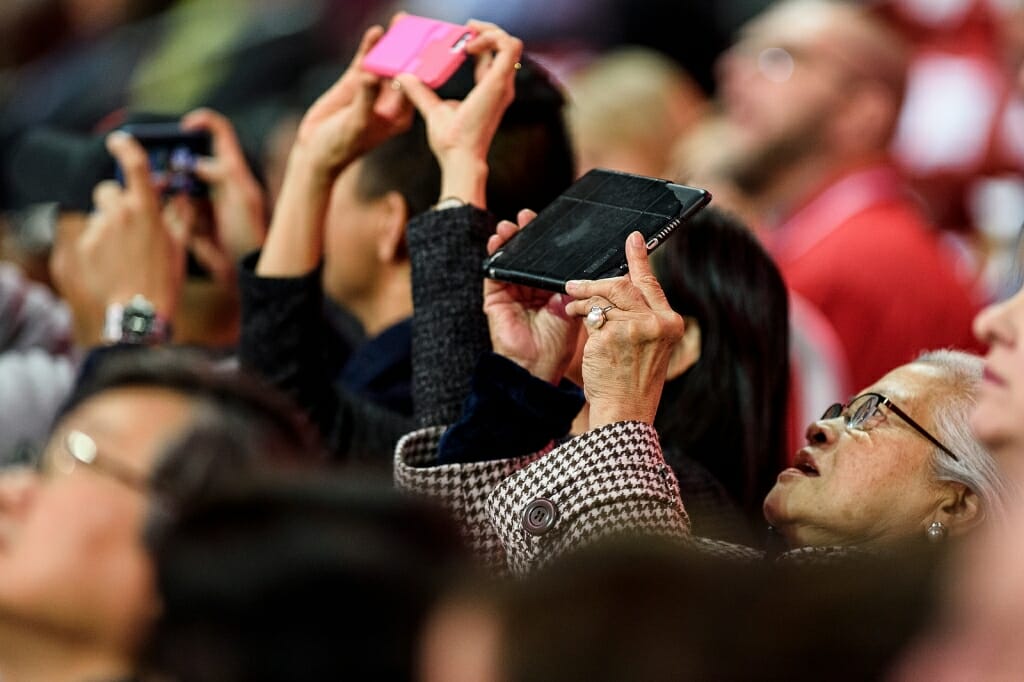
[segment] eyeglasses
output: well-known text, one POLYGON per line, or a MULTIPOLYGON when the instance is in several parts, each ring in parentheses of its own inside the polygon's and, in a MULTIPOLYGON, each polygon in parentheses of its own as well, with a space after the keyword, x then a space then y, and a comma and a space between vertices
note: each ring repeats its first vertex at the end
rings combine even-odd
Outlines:
POLYGON ((846 405, 839 403, 832 404, 823 414, 822 419, 829 420, 844 416, 846 428, 868 431, 871 426, 870 421, 881 414, 880 408, 884 406, 888 408, 930 442, 958 462, 959 457, 895 404, 886 396, 876 393, 866 393, 854 398, 846 405))
POLYGON ((82 465, 116 480, 129 487, 148 495, 153 492, 147 476, 116 459, 103 456, 93 438, 81 431, 71 429, 60 440, 58 446, 45 451, 39 463, 42 473, 48 473, 55 470, 68 475, 78 466, 82 465))

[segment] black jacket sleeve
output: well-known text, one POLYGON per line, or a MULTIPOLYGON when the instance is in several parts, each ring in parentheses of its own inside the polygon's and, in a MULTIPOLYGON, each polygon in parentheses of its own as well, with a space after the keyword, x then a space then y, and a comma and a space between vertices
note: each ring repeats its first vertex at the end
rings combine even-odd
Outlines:
POLYGON ((257 276, 254 269, 259 254, 252 254, 242 261, 239 271, 239 280, 242 308, 242 325, 239 354, 242 367, 259 375, 293 399, 310 417, 320 430, 331 453, 337 459, 369 461, 389 466, 396 441, 415 425, 412 420, 360 399, 335 385, 336 363, 330 360, 330 333, 323 316, 323 303, 319 269, 301 277, 271 278, 257 276))

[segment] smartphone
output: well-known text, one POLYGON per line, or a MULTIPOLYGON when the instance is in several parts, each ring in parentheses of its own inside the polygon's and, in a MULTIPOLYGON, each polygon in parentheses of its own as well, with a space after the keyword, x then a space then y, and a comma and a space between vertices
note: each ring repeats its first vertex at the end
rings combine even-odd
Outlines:
MULTIPOLYGON (((211 155, 212 143, 209 132, 202 130, 182 130, 177 123, 124 124, 121 129, 135 137, 147 151, 151 174, 154 184, 160 187, 165 196, 183 193, 195 197, 205 197, 210 192, 207 184, 194 174, 198 158, 211 155)), ((117 177, 123 184, 123 174, 118 167, 117 177)))
POLYGON ((564 293, 566 281, 577 279, 599 279, 624 275, 628 272, 625 254, 625 240, 634 231, 640 231, 645 237, 648 253, 657 248, 684 222, 706 206, 712 198, 706 190, 672 183, 666 180, 603 169, 594 169, 584 175, 538 214, 536 218, 483 263, 486 277, 564 293))
POLYGON ((403 73, 412 73, 430 87, 436 89, 445 83, 466 59, 465 47, 467 42, 477 35, 476 31, 468 27, 413 15, 405 15, 394 22, 385 34, 363 59, 362 67, 371 72, 388 78, 403 73))

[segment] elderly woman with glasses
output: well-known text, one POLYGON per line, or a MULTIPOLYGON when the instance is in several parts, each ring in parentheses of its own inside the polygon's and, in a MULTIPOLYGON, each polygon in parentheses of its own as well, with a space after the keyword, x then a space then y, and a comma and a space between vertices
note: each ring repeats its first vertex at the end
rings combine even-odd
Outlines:
POLYGON ((1006 486, 993 459, 972 434, 968 421, 982 378, 982 359, 952 350, 928 353, 888 373, 845 405, 833 404, 807 431, 807 445, 796 454, 792 467, 782 471, 764 503, 765 517, 792 547, 834 545, 882 546, 897 544, 917 535, 933 540, 964 534, 987 516, 1000 514, 1006 486))

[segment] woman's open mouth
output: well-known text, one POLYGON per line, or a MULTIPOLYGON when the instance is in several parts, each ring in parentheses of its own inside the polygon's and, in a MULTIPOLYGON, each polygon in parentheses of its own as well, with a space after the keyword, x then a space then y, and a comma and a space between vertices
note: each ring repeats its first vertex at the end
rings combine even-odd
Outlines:
POLYGON ((807 476, 819 476, 820 473, 812 456, 804 448, 797 453, 792 467, 807 476))

